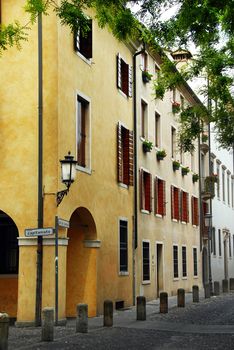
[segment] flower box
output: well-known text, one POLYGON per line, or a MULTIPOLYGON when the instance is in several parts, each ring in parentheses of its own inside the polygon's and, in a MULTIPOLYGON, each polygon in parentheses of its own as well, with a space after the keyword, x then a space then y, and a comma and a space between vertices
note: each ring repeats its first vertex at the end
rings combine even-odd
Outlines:
POLYGON ((150 74, 147 70, 143 70, 145 71, 142 71, 142 79, 144 83, 146 83, 150 82, 151 78, 152 78, 152 74, 150 74))
POLYGON ((181 170, 182 176, 184 176, 188 174, 190 170, 189 167, 182 167, 181 170))
POLYGON ((197 182, 199 179, 199 175, 197 174, 193 174, 192 179, 193 183, 197 182))
POLYGON ((180 112, 180 103, 175 101, 173 101, 172 104, 172 112, 175 114, 180 112))
POLYGON ((173 171, 175 171, 179 170, 180 166, 180 162, 176 161, 173 161, 173 171))
POLYGON ((151 151, 153 147, 153 143, 149 141, 145 140, 143 143, 143 149, 144 153, 151 152, 151 151))
POLYGON ((166 156, 167 155, 165 150, 164 149, 162 150, 157 151, 156 156, 158 161, 163 160, 166 156))

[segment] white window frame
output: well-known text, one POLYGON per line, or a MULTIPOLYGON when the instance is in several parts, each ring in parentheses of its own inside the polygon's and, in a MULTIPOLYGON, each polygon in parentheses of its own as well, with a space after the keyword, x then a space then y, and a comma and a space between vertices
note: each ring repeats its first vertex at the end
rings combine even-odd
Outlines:
POLYGON ((180 260, 179 257, 179 245, 177 244, 173 244, 172 247, 172 255, 173 271, 173 281, 178 281, 180 278, 180 270, 179 265, 180 267, 179 260, 180 260), (177 260, 178 268, 178 277, 175 277, 174 274, 174 246, 177 247, 177 254, 178 262, 177 260))
POLYGON ((192 252, 193 266, 193 278, 197 279, 199 277, 198 268, 199 267, 198 260, 198 247, 196 246, 192 246, 192 252), (194 249, 196 249, 197 263, 197 275, 194 274, 194 249))
POLYGON ((127 217, 118 217, 118 272, 119 276, 128 276, 129 274, 129 221, 127 217), (127 222, 127 257, 128 261, 127 266, 128 267, 127 271, 120 271, 120 221, 124 221, 127 222))
POLYGON ((181 261, 182 275, 182 279, 188 279, 188 256, 187 247, 186 245, 182 245, 181 248, 181 261), (183 248, 186 248, 186 276, 183 276, 183 248))

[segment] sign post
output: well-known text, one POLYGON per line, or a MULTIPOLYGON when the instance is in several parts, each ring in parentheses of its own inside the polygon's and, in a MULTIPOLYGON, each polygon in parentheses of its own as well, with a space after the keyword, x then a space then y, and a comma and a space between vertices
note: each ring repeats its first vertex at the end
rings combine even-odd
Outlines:
POLYGON ((58 219, 59 221, 58 216, 55 216, 55 324, 57 327, 58 323, 58 219))

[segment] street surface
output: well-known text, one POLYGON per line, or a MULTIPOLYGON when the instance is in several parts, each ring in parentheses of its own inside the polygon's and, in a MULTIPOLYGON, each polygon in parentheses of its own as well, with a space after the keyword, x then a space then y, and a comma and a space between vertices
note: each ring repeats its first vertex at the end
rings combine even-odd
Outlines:
POLYGON ((111 328, 102 328, 103 318, 99 317, 89 319, 89 333, 85 334, 75 334, 75 320, 68 320, 66 327, 55 327, 55 341, 49 343, 41 342, 41 328, 20 328, 10 327, 9 342, 9 350, 38 349, 89 349, 89 350, 142 349, 146 350, 153 349, 169 349, 178 350, 182 349, 193 350, 234 349, 234 293, 230 293, 208 299, 201 298, 200 303, 192 303, 191 298, 191 294, 186 294, 186 304, 185 308, 176 308, 176 297, 169 297, 169 314, 159 314, 159 300, 153 301, 147 304, 147 321, 136 321, 136 312, 134 307, 123 311, 114 312, 114 326, 111 328))

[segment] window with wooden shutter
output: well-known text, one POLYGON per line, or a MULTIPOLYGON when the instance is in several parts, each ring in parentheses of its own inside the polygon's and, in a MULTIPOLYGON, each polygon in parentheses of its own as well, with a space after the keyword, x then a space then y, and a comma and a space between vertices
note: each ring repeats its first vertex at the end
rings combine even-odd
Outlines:
POLYGON ((85 58, 90 59, 92 58, 92 22, 91 18, 88 22, 89 30, 85 33, 81 33, 83 32, 79 29, 74 35, 74 49, 82 54, 85 58))
POLYGON ((166 215, 166 211, 165 192, 165 181, 156 177, 155 180, 155 214, 158 214, 163 216, 166 215))
POLYGON ((131 97, 132 97, 132 67, 127 64, 121 57, 119 53, 117 56, 117 86, 126 96, 131 97))
POLYGON ((171 186, 171 215, 172 219, 178 220, 179 222, 180 218, 180 191, 177 187, 173 186, 171 186))
POLYGON ((142 169, 141 168, 140 175, 140 208, 149 212, 153 211, 152 210, 152 199, 151 201, 152 195, 152 175, 142 169))
POLYGON ((194 225, 198 226, 199 224, 199 220, 198 203, 198 198, 197 198, 193 196, 192 195, 191 202, 192 218, 192 225, 194 225))
POLYGON ((189 194, 187 192, 183 191, 181 191, 181 220, 184 222, 188 223, 189 221, 189 213, 188 198, 189 194))
POLYGON ((79 96, 78 96, 77 100, 78 104, 77 126, 77 161, 78 165, 82 167, 86 167, 87 165, 86 159, 87 139, 87 130, 89 107, 89 103, 85 100, 79 96))
POLYGON ((118 122, 117 131, 117 166, 118 182, 120 182, 126 185, 133 185, 133 132, 129 130, 123 126, 119 123, 118 122))

